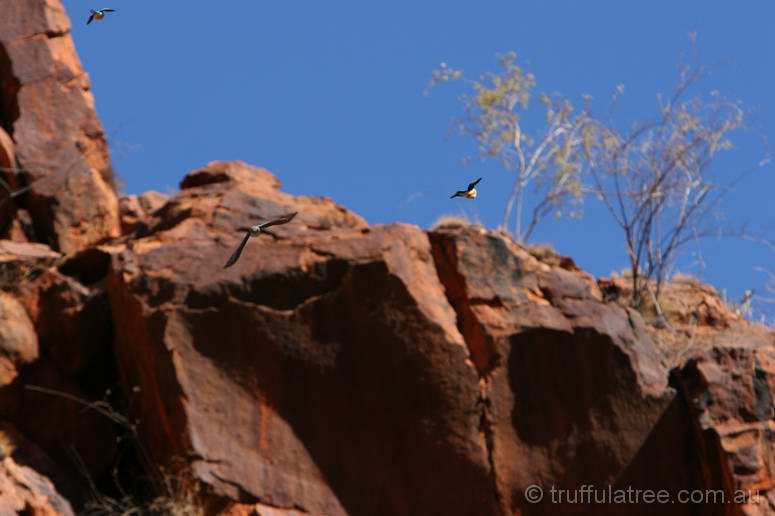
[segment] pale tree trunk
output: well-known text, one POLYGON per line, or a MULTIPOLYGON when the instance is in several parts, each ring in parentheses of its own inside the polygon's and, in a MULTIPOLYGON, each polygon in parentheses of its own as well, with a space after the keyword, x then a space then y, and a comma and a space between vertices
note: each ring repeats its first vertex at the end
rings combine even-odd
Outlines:
POLYGON ((516 238, 519 243, 522 243, 522 218, 525 184, 523 179, 521 176, 518 181, 518 188, 516 194, 515 228, 514 233, 516 238))

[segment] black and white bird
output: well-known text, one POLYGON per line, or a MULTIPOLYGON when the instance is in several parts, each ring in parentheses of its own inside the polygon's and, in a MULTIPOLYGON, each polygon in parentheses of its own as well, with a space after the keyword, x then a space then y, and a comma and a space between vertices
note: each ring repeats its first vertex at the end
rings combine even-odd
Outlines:
POLYGON ((245 246, 250 238, 265 233, 276 239, 280 238, 275 233, 267 229, 268 227, 285 224, 291 221, 296 216, 298 212, 293 212, 247 228, 240 228, 241 230, 245 230, 246 234, 240 244, 225 264, 224 269, 234 265, 240 257, 245 246))
POLYGON ((468 185, 467 189, 463 191, 458 191, 449 198, 451 199, 457 197, 463 197, 469 199, 476 199, 477 195, 476 185, 480 182, 482 178, 481 177, 476 180, 472 182, 468 185))
POLYGON ((87 26, 90 23, 95 20, 99 21, 105 18, 107 12, 115 12, 115 9, 111 8, 104 8, 96 10, 90 9, 90 15, 87 22, 87 26))

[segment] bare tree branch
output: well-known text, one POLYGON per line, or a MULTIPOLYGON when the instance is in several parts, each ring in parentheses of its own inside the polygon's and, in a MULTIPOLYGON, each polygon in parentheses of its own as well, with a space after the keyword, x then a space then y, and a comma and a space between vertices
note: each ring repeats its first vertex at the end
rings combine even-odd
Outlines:
MULTIPOLYGON (((633 282, 632 302, 638 304, 647 291, 658 301, 662 286, 685 245, 700 238, 713 235, 738 236, 745 233, 745 229, 729 230, 719 227, 712 215, 718 211, 722 198, 753 170, 761 167, 767 160, 731 178, 716 175, 716 159, 720 153, 733 148, 729 138, 746 128, 744 113, 739 103, 723 98, 716 92, 691 96, 690 93, 707 74, 707 67, 700 64, 695 53, 693 62, 680 65, 678 82, 667 103, 658 100, 659 114, 655 121, 641 123, 622 135, 611 123, 604 125, 596 122, 597 138, 589 168, 591 184, 585 191, 593 194, 602 201, 624 234, 633 282), (656 283, 652 293, 649 286, 652 281, 656 283)), ((614 101, 623 90, 617 90, 614 101)))

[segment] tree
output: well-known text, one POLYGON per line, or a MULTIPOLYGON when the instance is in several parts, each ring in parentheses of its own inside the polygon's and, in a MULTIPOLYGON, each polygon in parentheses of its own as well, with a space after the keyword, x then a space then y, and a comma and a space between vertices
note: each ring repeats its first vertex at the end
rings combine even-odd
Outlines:
POLYGON ((520 115, 527 110, 536 82, 533 75, 525 72, 516 62, 516 53, 510 52, 499 57, 500 73, 484 73, 478 80, 467 79, 463 71, 454 69, 444 63, 433 72, 430 87, 450 81, 461 81, 469 87, 471 92, 460 96, 466 113, 455 122, 460 133, 473 137, 477 145, 478 156, 483 159, 496 158, 506 170, 514 174, 513 184, 503 215, 502 228, 508 232, 510 216, 514 213, 514 237, 521 242, 527 242, 538 224, 553 211, 560 218, 567 210, 571 216, 579 216, 583 198, 582 173, 585 161, 584 142, 591 139, 584 135, 593 128, 586 103, 582 110, 575 111, 570 101, 556 93, 538 95, 546 111, 545 125, 534 138, 520 127, 520 115), (530 186, 535 197, 527 224, 522 220, 526 209, 526 192, 530 186))
MULTIPOLYGON (((709 69, 699 63, 696 57, 690 62, 679 65, 679 78, 671 97, 665 100, 658 96, 658 112, 655 119, 636 123, 629 130, 619 131, 612 122, 606 124, 596 121, 597 129, 588 134, 594 136, 594 144, 588 145, 591 181, 590 192, 602 201, 624 234, 632 279, 632 301, 636 306, 653 284, 652 297, 657 306, 661 288, 686 245, 700 238, 715 235, 742 235, 746 231, 724 229, 718 217, 719 202, 746 172, 731 175, 717 167, 717 159, 721 153, 733 149, 731 137, 746 128, 745 113, 740 102, 727 99, 714 90, 708 93, 692 93, 707 76, 709 69)), ((624 89, 620 87, 614 97, 614 104, 624 89)))

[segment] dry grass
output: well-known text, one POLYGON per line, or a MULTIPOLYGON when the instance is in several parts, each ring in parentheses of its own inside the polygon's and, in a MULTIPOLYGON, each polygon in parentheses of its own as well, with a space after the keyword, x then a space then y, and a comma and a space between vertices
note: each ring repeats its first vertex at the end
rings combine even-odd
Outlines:
POLYGON ((535 258, 541 262, 552 266, 561 267, 567 260, 567 258, 560 255, 552 245, 547 243, 540 243, 536 244, 527 245, 526 250, 535 258))
POLYGON ((0 264, 0 290, 12 293, 18 293, 20 284, 25 280, 35 276, 39 272, 36 267, 28 263, 22 262, 4 262, 0 264))
POLYGON ((704 283, 694 276, 686 273, 677 272, 673 276, 671 280, 672 284, 681 284, 688 285, 696 287, 708 287, 704 283))
POLYGON ((193 480, 187 475, 181 473, 175 474, 166 473, 162 475, 163 481, 163 493, 149 500, 144 500, 127 493, 123 498, 117 499, 97 493, 85 504, 82 514, 86 516, 202 516, 206 516, 204 497, 199 483, 193 480))
MULTIPOLYGON (((210 512, 205 509, 207 498, 202 489, 202 484, 194 479, 189 464, 181 460, 173 473, 153 461, 150 455, 141 442, 137 429, 140 422, 119 411, 108 401, 110 390, 106 391, 104 399, 91 402, 68 393, 33 385, 27 384, 26 389, 66 399, 101 414, 122 429, 124 435, 120 440, 126 439, 133 447, 143 468, 144 478, 135 478, 134 480, 144 480, 148 487, 135 492, 125 490, 119 479, 117 463, 114 467, 114 479, 115 487, 120 494, 119 498, 102 493, 97 487, 79 456, 75 454, 74 458, 81 471, 89 489, 89 498, 80 514, 88 516, 204 516, 210 512)), ((139 386, 131 389, 131 396, 140 392, 139 386)), ((132 397, 127 405, 131 407, 132 397)))
POLYGON ((732 303, 712 287, 691 276, 685 275, 676 275, 671 282, 663 284, 658 305, 649 291, 655 288, 655 282, 647 284, 646 292, 638 306, 631 306, 631 280, 628 274, 622 272, 621 276, 612 274, 610 279, 600 280, 606 289, 618 292, 612 299, 623 307, 631 307, 639 313, 661 354, 663 364, 669 369, 683 366, 688 358, 707 349, 720 338, 742 332, 750 332, 756 336, 758 329, 747 326, 751 323, 744 320, 744 306, 740 303, 732 303))
POLYGON ((162 495, 151 501, 149 505, 152 514, 176 516, 205 516, 206 513, 204 507, 203 494, 201 490, 201 484, 186 477, 169 475, 165 475, 164 479, 166 494, 162 495))
POLYGON ((431 230, 444 229, 451 229, 465 227, 473 225, 473 222, 466 217, 461 215, 446 214, 440 216, 431 226, 431 230))

